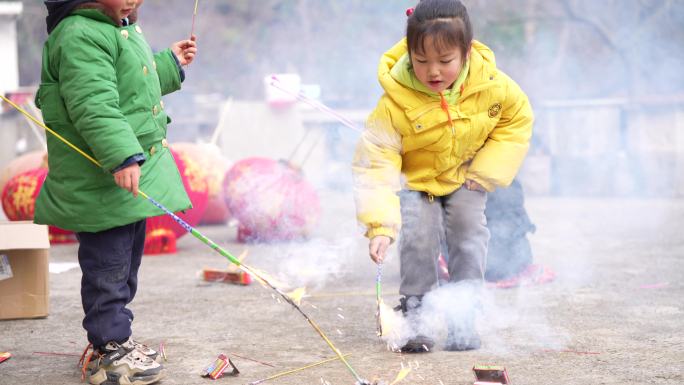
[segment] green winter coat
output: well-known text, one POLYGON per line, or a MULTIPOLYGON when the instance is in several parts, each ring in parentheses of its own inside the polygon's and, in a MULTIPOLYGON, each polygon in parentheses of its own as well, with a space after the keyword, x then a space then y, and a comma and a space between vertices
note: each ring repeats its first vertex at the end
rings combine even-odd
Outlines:
POLYGON ((169 49, 153 55, 138 24, 120 27, 101 11, 93 9, 79 9, 60 22, 44 44, 41 83, 36 99, 46 125, 98 161, 101 169, 52 135, 47 134, 49 172, 36 202, 35 223, 54 225, 64 229, 80 232, 97 232, 162 214, 160 210, 140 196, 135 199, 131 193, 115 185, 112 171, 133 155, 144 154, 146 160, 141 169, 140 189, 174 212, 192 207, 166 141, 167 124, 170 120, 165 113, 161 96, 180 89, 181 78, 173 54, 169 49))

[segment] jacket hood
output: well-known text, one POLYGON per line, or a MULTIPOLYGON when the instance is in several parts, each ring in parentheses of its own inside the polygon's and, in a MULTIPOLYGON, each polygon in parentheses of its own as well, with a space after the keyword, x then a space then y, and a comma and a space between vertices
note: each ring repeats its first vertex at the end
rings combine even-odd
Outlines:
POLYGON ((44 3, 48 12, 46 19, 47 30, 48 34, 66 17, 72 12, 74 8, 82 4, 94 1, 92 0, 46 0, 44 3))
MULTIPOLYGON (((406 39, 404 38, 382 55, 378 68, 378 78, 381 85, 387 94, 401 105, 406 104, 401 102, 414 99, 409 96, 417 91, 425 93, 432 97, 436 95, 417 81, 412 79, 416 75, 412 75, 413 71, 409 69, 410 59, 409 61, 406 39)), ((469 89, 480 86, 484 82, 491 80, 497 73, 494 53, 486 46, 478 41, 473 40, 469 58, 457 82, 463 81, 464 94, 469 89)), ((460 87, 455 87, 450 93, 450 103, 460 96, 460 87)))
MULTIPOLYGON (((48 34, 52 32, 62 20, 71 14, 75 9, 95 9, 105 14, 117 25, 121 25, 121 20, 116 20, 116 16, 105 6, 93 0, 46 0, 44 2, 48 11, 48 15, 46 18, 47 30, 48 34)), ((128 18, 130 24, 137 22, 137 9, 135 9, 128 18)))

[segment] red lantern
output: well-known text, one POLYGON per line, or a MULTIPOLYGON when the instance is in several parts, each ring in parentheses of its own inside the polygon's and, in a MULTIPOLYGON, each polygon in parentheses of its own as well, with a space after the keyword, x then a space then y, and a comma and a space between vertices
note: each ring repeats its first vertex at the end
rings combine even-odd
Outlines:
POLYGON ((320 207, 318 195, 313 188, 304 178, 300 171, 293 168, 285 162, 279 162, 271 159, 254 157, 239 161, 228 171, 224 179, 224 192, 229 210, 239 222, 238 233, 238 241, 282 241, 308 237, 320 215, 320 207))
POLYGON ((0 193, 4 190, 4 186, 11 178, 20 173, 41 167, 43 168, 47 168, 47 152, 38 150, 26 153, 14 159, 0 171, 0 193))
MULTIPOLYGON (((2 190, 2 207, 8 219, 12 221, 18 221, 33 220, 36 200, 48 172, 47 168, 41 167, 22 172, 9 179, 2 190)), ((73 232, 61 229, 53 226, 49 226, 49 239, 51 244, 72 243, 78 242, 73 232)))
POLYGON ((208 225, 219 224, 225 224, 231 216, 225 201, 222 186, 224 176, 230 165, 230 161, 222 155, 220 150, 216 145, 210 144, 180 143, 176 143, 172 146, 175 150, 185 152, 198 162, 201 168, 205 170, 207 174, 207 180, 209 191, 208 203, 205 212, 199 223, 208 225))
MULTIPOLYGON (((209 191, 206 172, 200 165, 187 151, 171 149, 171 151, 181 176, 184 187, 194 208, 176 214, 193 227, 198 224, 207 207, 209 191)), ((144 254, 155 254, 172 253, 176 251, 176 240, 188 232, 167 214, 147 219, 146 237, 144 250, 144 254)))

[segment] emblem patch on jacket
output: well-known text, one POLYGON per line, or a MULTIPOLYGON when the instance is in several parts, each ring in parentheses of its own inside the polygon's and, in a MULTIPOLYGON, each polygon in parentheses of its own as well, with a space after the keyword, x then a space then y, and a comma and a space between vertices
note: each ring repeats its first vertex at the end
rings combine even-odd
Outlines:
POLYGON ((488 116, 491 118, 493 118, 497 116, 501 110, 502 107, 500 103, 496 103, 489 107, 488 112, 488 116))

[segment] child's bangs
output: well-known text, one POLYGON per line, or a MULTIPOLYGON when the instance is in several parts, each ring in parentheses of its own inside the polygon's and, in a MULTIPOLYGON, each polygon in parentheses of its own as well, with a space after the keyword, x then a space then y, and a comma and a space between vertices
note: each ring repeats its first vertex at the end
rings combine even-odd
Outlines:
POLYGON ((459 19, 455 18, 453 19, 436 19, 424 24, 416 30, 411 39, 407 42, 409 50, 418 54, 425 54, 425 43, 427 38, 431 36, 433 47, 439 52, 448 50, 459 49, 463 55, 468 47, 464 33, 465 24, 459 19))

